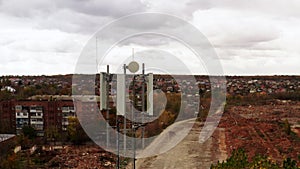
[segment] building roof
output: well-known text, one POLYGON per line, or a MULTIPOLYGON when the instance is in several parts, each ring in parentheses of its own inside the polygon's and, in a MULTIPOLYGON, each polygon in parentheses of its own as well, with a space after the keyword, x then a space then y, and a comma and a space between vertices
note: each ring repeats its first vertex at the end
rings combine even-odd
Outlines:
POLYGON ((0 142, 7 140, 15 136, 14 134, 0 134, 0 142))

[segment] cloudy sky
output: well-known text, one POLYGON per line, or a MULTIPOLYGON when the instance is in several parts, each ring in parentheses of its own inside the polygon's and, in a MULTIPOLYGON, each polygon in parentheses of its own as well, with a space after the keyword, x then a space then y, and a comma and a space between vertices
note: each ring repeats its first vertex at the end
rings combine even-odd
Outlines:
MULTIPOLYGON (((23 75, 62 74, 73 73, 80 53, 90 38, 105 25, 123 16, 143 12, 158 12, 176 16, 192 24, 204 35, 214 48, 222 65, 224 74, 233 75, 268 75, 279 74, 300 75, 300 2, 296 0, 254 0, 250 1, 246 0, 158 0, 88 0, 84 1, 78 0, 29 0, 25 1, 19 0, 0 0, 0 75, 23 75)), ((156 53, 156 59, 174 49, 178 43, 166 38, 158 38, 154 36, 146 36, 132 39, 114 47, 109 57, 105 59, 108 63, 114 63, 119 60, 114 55, 130 53, 132 47, 136 47, 138 52, 151 51, 152 55, 155 48, 160 49, 156 53)), ((180 55, 180 60, 193 69, 197 69, 198 63, 190 60, 192 53, 182 48, 178 47, 178 51, 171 54, 180 55)), ((121 32, 136 28, 130 24, 121 26, 121 32)), ((140 25, 137 19, 136 30, 156 25, 140 25)), ((199 69, 203 70, 199 64, 199 69)))

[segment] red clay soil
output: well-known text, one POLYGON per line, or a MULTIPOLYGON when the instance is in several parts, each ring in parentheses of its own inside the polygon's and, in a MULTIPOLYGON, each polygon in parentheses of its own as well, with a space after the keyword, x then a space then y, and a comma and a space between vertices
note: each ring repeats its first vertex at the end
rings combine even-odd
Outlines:
POLYGON ((299 125, 300 119, 300 102, 287 102, 275 101, 267 105, 259 106, 236 106, 228 108, 225 112, 218 127, 225 128, 227 151, 229 154, 235 149, 242 148, 246 151, 250 160, 253 156, 258 155, 266 156, 275 161, 281 161, 286 158, 289 157, 297 161, 300 154, 300 137, 298 133, 292 132, 289 135, 283 125, 287 119, 294 132, 293 127, 299 125))

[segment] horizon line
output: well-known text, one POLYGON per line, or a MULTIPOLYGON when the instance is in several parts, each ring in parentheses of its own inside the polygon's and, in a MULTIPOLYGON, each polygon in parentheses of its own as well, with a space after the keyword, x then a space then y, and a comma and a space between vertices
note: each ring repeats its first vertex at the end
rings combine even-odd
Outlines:
MULTIPOLYGON (((156 75, 171 75, 178 76, 182 75, 183 76, 243 76, 248 77, 259 76, 263 77, 261 76, 300 76, 300 74, 231 74, 217 75, 199 74, 165 74, 162 73, 158 74, 153 74, 156 75)), ((72 73, 60 74, 61 73, 57 74, 26 74, 20 75, 22 74, 14 74, 0 75, 0 77, 11 76, 59 76, 76 75, 99 75, 99 73, 94 74, 82 73, 72 73)), ((113 74, 120 74, 118 73, 110 73, 113 74)), ((131 73, 128 73, 128 75, 131 75, 131 73)), ((137 73, 136 75, 138 75, 137 73)))

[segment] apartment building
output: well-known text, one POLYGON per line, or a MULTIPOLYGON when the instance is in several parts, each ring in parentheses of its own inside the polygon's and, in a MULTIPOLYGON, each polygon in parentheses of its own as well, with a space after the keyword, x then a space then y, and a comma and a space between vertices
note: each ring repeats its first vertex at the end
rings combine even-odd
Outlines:
POLYGON ((33 100, 13 101, 15 100, 10 101, 0 102, 0 125, 1 133, 13 133, 20 134, 24 126, 30 126, 34 128, 38 136, 44 136, 45 131, 50 127, 54 127, 61 131, 66 131, 68 124, 68 117, 76 117, 76 111, 72 99, 65 99, 63 100, 55 100, 51 101, 47 100, 33 100))
POLYGON ((34 128, 36 132, 37 136, 44 136, 44 132, 45 126, 44 124, 46 120, 45 121, 44 115, 48 113, 48 104, 50 104, 46 101, 38 101, 27 100, 23 101, 12 101, 12 106, 13 104, 12 110, 14 111, 10 112, 15 115, 15 124, 16 134, 20 134, 22 132, 22 128, 25 126, 30 126, 34 128))

